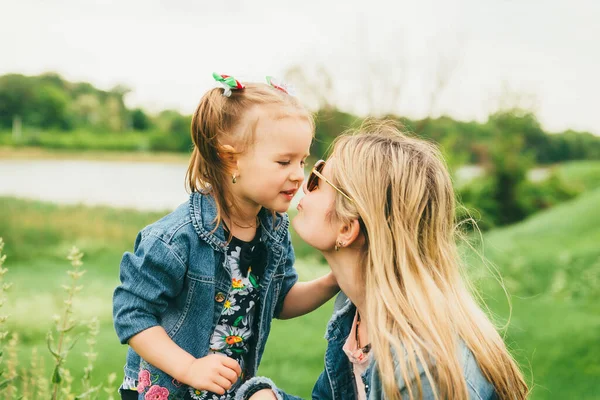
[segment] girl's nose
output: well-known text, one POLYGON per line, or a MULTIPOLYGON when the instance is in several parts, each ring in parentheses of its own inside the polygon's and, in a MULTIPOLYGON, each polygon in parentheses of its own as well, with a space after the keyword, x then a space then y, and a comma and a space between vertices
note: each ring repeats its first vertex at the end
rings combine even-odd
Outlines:
POLYGON ((304 169, 305 168, 301 167, 295 170, 290 177, 291 180, 293 181, 297 181, 301 183, 303 182, 304 178, 304 169))

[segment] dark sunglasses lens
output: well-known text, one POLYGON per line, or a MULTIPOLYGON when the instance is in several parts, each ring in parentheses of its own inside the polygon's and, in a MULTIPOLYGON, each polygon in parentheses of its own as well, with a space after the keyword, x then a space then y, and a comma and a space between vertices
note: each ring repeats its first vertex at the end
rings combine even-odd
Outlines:
MULTIPOLYGON (((319 182, 319 178, 315 173, 311 171, 311 173, 309 176, 307 183, 307 189, 310 193, 311 192, 317 188, 319 182)), ((315 165, 313 169, 320 173, 321 173, 326 162, 322 161, 318 161, 315 165)))
POLYGON ((318 176, 312 172, 311 173, 309 176, 307 183, 307 189, 310 193, 311 192, 318 186, 318 176))

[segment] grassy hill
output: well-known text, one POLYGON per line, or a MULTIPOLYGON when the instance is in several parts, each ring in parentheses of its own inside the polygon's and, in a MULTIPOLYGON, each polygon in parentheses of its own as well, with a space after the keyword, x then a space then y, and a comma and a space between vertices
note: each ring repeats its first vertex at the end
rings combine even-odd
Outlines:
MULTIPOLYGON (((534 382, 533 399, 567 398, 596 399, 600 391, 600 267, 600 188, 510 227, 490 232, 484 236, 485 255, 500 272, 511 295, 512 315, 505 339, 534 382)), ((20 363, 24 367, 33 347, 45 354, 45 333, 52 325, 52 316, 60 310, 64 294, 60 288, 67 280, 68 262, 63 259, 71 245, 77 245, 86 255, 84 268, 88 270, 82 281, 86 288, 75 303, 76 313, 82 321, 98 315, 101 325, 94 382, 102 381, 111 372, 121 373, 125 348, 119 344, 113 331, 111 316, 111 293, 118 280, 118 264, 123 251, 131 248, 137 231, 159 217, 162 213, 147 213, 98 207, 64 206, 0 197, 0 234, 6 242, 5 253, 9 256, 4 266, 10 269, 4 280, 14 282, 14 288, 2 310, 10 314, 7 327, 20 333, 20 363)), ((332 307, 328 305, 305 317, 289 321, 276 321, 259 373, 271 377, 286 390, 307 398, 323 364, 324 332, 332 307)), ((470 257, 469 272, 499 323, 506 322, 509 314, 506 298, 500 286, 477 257, 470 257)), ((80 341, 66 363, 73 371, 75 387, 83 372, 85 343, 80 341)), ((308 279, 326 272, 326 267, 304 260, 297 263, 302 278, 308 279)))
MULTIPOLYGON (((493 231, 485 236, 485 256, 491 260, 501 273, 512 300, 513 312, 506 340, 514 350, 522 366, 530 365, 534 386, 533 399, 568 398, 598 398, 600 394, 600 341, 598 337, 600 324, 600 188, 545 212, 540 213, 517 225, 493 231)), ((507 301, 498 284, 485 273, 481 263, 474 263, 470 270, 474 276, 483 275, 488 277, 479 280, 479 285, 488 305, 498 315, 505 320, 508 314, 507 301)))
POLYGON ((556 170, 559 176, 568 182, 583 190, 592 190, 600 187, 600 161, 582 160, 584 161, 572 161, 559 164, 554 167, 556 170))

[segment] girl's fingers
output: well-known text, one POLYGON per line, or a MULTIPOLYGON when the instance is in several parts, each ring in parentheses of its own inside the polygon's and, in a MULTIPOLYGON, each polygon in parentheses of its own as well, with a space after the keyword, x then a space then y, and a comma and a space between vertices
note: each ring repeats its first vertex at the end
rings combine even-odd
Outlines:
POLYGON ((213 380, 213 384, 214 383, 224 390, 221 392, 214 392, 220 394, 224 394, 225 391, 230 389, 231 388, 233 383, 228 379, 223 376, 219 375, 220 376, 216 376, 213 380))
POLYGON ((225 391, 227 390, 224 389, 219 385, 213 382, 206 385, 206 387, 202 390, 204 390, 221 395, 225 394, 225 391))
POLYGON ((223 361, 223 365, 231 369, 236 373, 238 377, 240 376, 242 372, 239 363, 235 360, 231 358, 227 357, 224 357, 223 361))
POLYGON ((230 368, 223 366, 224 367, 219 370, 220 375, 227 379, 227 380, 231 382, 232 386, 238 380, 238 376, 236 372, 230 368))

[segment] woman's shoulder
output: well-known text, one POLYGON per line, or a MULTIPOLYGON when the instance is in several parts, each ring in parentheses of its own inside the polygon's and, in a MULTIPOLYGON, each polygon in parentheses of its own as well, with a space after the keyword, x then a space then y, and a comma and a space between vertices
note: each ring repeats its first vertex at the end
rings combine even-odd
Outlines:
MULTIPOLYGON (((494 387, 485 377, 477 362, 477 361, 471 350, 467 347, 464 341, 460 340, 458 349, 460 362, 466 382, 470 400, 487 400, 496 398, 494 387)), ((422 378, 424 394, 425 399, 433 398, 431 387, 425 375, 425 369, 421 363, 417 361, 418 372, 422 378)), ((395 354, 395 350, 392 350, 394 360, 395 372, 400 391, 405 390, 407 385, 402 374, 402 369, 395 354)), ((375 382, 380 382, 380 378, 375 367, 374 377, 375 382)), ((415 379, 414 373, 409 368, 409 378, 411 382, 415 379)), ((405 352, 404 357, 408 354, 405 352)))
POLYGON ((473 353, 461 339, 460 344, 460 352, 462 369, 466 381, 470 399, 483 400, 492 399, 496 398, 494 386, 486 379, 473 353))

